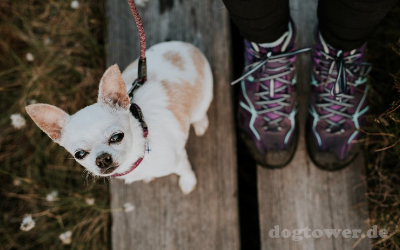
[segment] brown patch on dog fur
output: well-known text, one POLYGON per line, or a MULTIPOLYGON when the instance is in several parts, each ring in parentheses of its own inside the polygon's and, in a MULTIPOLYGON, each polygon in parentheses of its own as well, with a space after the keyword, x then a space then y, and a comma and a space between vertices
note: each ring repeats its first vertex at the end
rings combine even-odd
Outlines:
POLYGON ((165 59, 169 62, 174 66, 178 68, 183 71, 185 69, 184 67, 183 58, 176 52, 168 51, 163 55, 165 59))
POLYGON ((189 128, 188 126, 189 122, 188 118, 190 117, 191 105, 187 98, 187 91, 191 92, 193 86, 188 82, 175 83, 171 83, 165 80, 161 82, 165 89, 169 99, 168 109, 171 110, 180 124, 184 132, 189 128))
POLYGON ((197 78, 202 78, 198 80, 204 80, 204 69, 205 63, 206 63, 204 58, 200 51, 197 49, 193 49, 192 52, 192 60, 196 69, 197 73, 198 73, 197 78))
POLYGON ((62 131, 63 126, 65 125, 69 117, 67 113, 60 109, 54 106, 46 104, 32 104, 25 108, 28 114, 40 129, 46 133, 49 137, 55 141, 59 141, 61 139, 62 131))
POLYGON ((169 98, 169 105, 168 107, 173 113, 179 122, 183 131, 189 131, 191 113, 198 103, 199 98, 202 94, 202 86, 204 79, 204 72, 205 60, 202 54, 197 50, 192 50, 192 60, 197 72, 197 75, 193 83, 186 81, 181 79, 179 83, 172 83, 165 80, 161 82, 166 91, 169 98))
POLYGON ((98 102, 102 102, 107 104, 114 108, 118 107, 118 106, 128 110, 130 103, 128 95, 127 96, 126 86, 124 82, 120 70, 116 64, 109 67, 104 74, 100 82, 99 93, 98 98, 98 102))

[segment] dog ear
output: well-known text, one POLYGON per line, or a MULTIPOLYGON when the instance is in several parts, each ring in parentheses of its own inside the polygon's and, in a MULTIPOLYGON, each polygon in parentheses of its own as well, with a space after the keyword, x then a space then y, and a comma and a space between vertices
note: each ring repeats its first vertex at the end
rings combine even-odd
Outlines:
POLYGON ((48 135, 52 139, 59 144, 62 134, 62 130, 65 125, 69 119, 69 115, 62 110, 54 106, 46 104, 32 104, 25 107, 28 114, 40 129, 48 135))
POLYGON ((116 64, 109 67, 104 74, 100 82, 98 100, 99 103, 103 103, 112 107, 112 108, 116 108, 120 107, 124 109, 129 109, 130 103, 125 84, 118 66, 116 64))

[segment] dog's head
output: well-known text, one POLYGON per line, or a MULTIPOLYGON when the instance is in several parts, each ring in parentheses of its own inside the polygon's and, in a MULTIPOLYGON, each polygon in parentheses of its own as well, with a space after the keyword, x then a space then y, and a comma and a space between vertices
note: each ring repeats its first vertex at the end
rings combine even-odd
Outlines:
POLYGON ((62 110, 54 106, 46 104, 33 104, 26 107, 26 111, 35 123, 54 141, 67 149, 74 157, 77 161, 95 175, 108 176, 115 174, 121 174, 127 172, 138 158, 143 157, 145 140, 142 129, 139 122, 131 115, 129 109, 130 103, 125 84, 122 78, 121 73, 117 65, 112 65, 104 74, 100 82, 98 98, 97 103, 84 108, 73 115, 69 115, 62 110))

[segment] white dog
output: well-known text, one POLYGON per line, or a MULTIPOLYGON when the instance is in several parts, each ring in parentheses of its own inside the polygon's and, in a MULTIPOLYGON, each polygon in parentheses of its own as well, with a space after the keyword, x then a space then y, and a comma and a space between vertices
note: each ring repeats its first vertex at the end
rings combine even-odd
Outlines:
POLYGON ((207 111, 212 100, 213 79, 209 64, 205 57, 197 48, 190 44, 182 42, 164 42, 156 45, 147 50, 147 63, 148 79, 146 83, 134 92, 132 108, 127 92, 133 82, 137 77, 138 59, 130 64, 121 75, 120 71, 117 65, 110 66, 101 78, 97 103, 84 108, 73 115, 69 115, 57 107, 45 104, 33 104, 26 107, 27 112, 36 124, 52 139, 68 150, 82 166, 94 174, 100 176, 115 176, 122 179, 127 183, 142 180, 147 181, 174 173, 180 176, 179 185, 182 191, 186 194, 191 192, 196 186, 196 178, 187 156, 185 146, 191 123, 197 136, 204 135, 208 125, 207 111), (140 108, 143 115, 145 124, 133 115, 133 110, 140 114, 140 108), (146 123, 148 128, 148 137, 146 127, 146 123))

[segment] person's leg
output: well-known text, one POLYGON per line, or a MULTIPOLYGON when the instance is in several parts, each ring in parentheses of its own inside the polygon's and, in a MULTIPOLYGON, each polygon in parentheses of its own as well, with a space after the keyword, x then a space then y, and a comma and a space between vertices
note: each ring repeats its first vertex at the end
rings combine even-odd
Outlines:
POLYGON ((319 28, 315 35, 315 42, 313 50, 313 75, 311 85, 310 114, 307 132, 307 144, 309 153, 315 164, 321 168, 329 170, 338 170, 350 164, 355 158, 359 152, 356 142, 362 134, 360 130, 365 123, 365 115, 369 108, 367 94, 368 94, 367 77, 371 67, 364 59, 365 43, 380 21, 397 0, 320 0, 318 8, 319 28))
POLYGON ((398 0, 319 0, 317 13, 319 22, 319 29, 323 37, 328 44, 337 49, 348 51, 355 49, 364 44, 375 29, 381 20, 394 5, 398 0))
POLYGON ((279 1, 273 0, 224 0, 234 22, 239 28, 245 39, 245 64, 242 77, 235 82, 240 82, 239 102, 238 113, 241 135, 255 160, 262 166, 274 168, 286 166, 295 153, 298 135, 298 131, 296 122, 297 104, 295 92, 296 72, 295 64, 296 56, 295 31, 294 24, 290 20, 288 0, 279 1))
POLYGON ((288 30, 288 24, 290 19, 289 0, 223 0, 225 5, 228 10, 233 21, 240 30, 243 37, 248 40, 257 43, 267 43, 275 41, 288 30))

